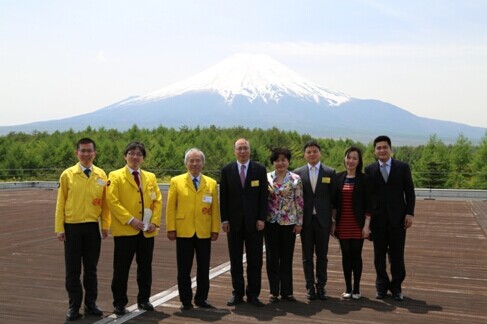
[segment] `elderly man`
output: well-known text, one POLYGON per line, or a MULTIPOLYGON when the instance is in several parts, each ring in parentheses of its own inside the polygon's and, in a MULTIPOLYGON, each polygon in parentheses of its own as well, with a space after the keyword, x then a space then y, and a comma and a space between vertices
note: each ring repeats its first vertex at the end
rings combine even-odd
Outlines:
POLYGON ((211 241, 216 241, 219 235, 220 219, 217 181, 201 173, 205 162, 205 157, 202 151, 196 148, 187 150, 184 161, 188 172, 172 178, 170 183, 166 213, 166 223, 167 237, 172 241, 176 240, 178 276, 178 287, 182 310, 188 310, 193 309, 191 281, 190 275, 192 267, 194 254, 196 253, 197 269, 197 287, 194 302, 197 306, 204 308, 214 308, 207 300, 210 285, 209 280, 210 257, 211 251, 211 241))
POLYGON ((265 306, 258 298, 261 288, 261 279, 263 244, 263 232, 267 215, 268 200, 267 177, 266 169, 263 165, 250 160, 250 144, 246 139, 242 138, 236 141, 234 145, 234 151, 237 161, 227 164, 221 171, 220 197, 221 215, 223 231, 227 233, 228 246, 230 258, 233 293, 226 305, 233 306, 242 302, 245 293, 249 304, 259 307, 265 306), (247 276, 248 284, 246 288, 243 273, 243 254, 244 244, 247 255, 247 276))

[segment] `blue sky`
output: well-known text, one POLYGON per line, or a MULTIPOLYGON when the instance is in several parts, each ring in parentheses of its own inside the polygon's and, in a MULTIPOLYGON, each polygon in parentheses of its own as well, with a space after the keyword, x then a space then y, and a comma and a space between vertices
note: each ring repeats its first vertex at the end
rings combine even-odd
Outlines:
POLYGON ((236 53, 263 53, 269 55, 303 76, 331 90, 343 92, 357 98, 371 98, 389 102, 420 116, 454 121, 487 128, 487 0, 430 1, 352 0, 348 1, 314 0, 183 0, 153 1, 96 0, 74 1, 0 0, 0 109, 2 126, 67 117, 93 111, 133 95, 143 95, 191 76, 236 53))

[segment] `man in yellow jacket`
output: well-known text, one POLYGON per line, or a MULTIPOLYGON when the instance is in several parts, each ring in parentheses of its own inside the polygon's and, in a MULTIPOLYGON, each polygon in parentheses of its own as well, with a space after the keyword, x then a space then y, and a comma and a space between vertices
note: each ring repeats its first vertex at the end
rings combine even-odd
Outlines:
POLYGON ((64 242, 65 255, 66 277, 65 285, 69 295, 69 310, 66 316, 67 321, 73 321, 81 318, 79 311, 83 298, 83 290, 80 279, 82 264, 84 269, 83 282, 85 289, 85 314, 100 316, 104 315, 101 310, 96 304, 97 296, 97 265, 100 254, 101 242, 99 225, 100 221, 102 237, 106 239, 110 223, 109 209, 105 202, 107 178, 103 170, 93 165, 96 154, 96 145, 94 141, 88 138, 83 138, 78 141, 75 153, 79 162, 75 165, 65 170, 60 176, 55 215, 55 230, 58 240, 64 242))
POLYGON ((178 287, 182 310, 189 310, 193 308, 191 282, 190 275, 195 251, 197 263, 197 288, 194 301, 197 306, 205 308, 214 308, 208 303, 210 258, 211 250, 211 241, 216 241, 219 235, 220 221, 217 184, 215 180, 202 174, 201 171, 204 165, 205 159, 203 152, 193 147, 185 153, 185 162, 188 172, 171 179, 166 210, 166 227, 168 239, 172 241, 176 240, 176 244, 178 275, 178 287))
POLYGON ((139 309, 150 311, 155 310, 149 300, 151 294, 152 274, 152 261, 154 245, 154 238, 158 233, 158 227, 160 226, 162 209, 162 196, 154 174, 140 169, 146 155, 145 145, 139 142, 132 142, 124 149, 124 155, 127 165, 110 173, 107 189, 107 200, 112 217, 111 232, 114 237, 114 257, 112 287, 114 312, 118 315, 124 315, 126 311, 125 307, 128 302, 127 291, 127 285, 130 267, 134 256, 136 254, 138 291, 137 302, 139 309))

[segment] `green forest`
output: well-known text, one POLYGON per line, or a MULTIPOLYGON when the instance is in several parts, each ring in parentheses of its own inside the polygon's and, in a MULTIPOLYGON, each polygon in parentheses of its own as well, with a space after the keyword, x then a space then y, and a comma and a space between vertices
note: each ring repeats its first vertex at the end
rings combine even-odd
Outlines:
MULTIPOLYGON (((94 129, 89 127, 82 131, 44 132, 35 132, 31 134, 13 132, 0 137, 0 181, 10 181, 57 180, 63 170, 77 162, 74 152, 77 140, 83 137, 91 137, 97 143, 97 156, 94 164, 104 169, 107 173, 124 165, 123 149, 130 142, 135 140, 145 143, 147 154, 143 168, 155 172, 160 182, 168 182, 171 176, 185 172, 184 160, 184 152, 191 147, 197 147, 205 153, 206 159, 204 173, 218 180, 221 167, 234 160, 233 144, 237 138, 244 137, 250 141, 251 149, 251 158, 262 163, 271 171, 272 167, 269 161, 270 147, 288 147, 292 152, 290 170, 306 163, 303 157, 303 144, 313 137, 292 131, 282 131, 276 128, 265 130, 239 127, 229 128, 220 128, 213 126, 206 128, 191 128, 183 127, 179 129, 160 127, 153 129, 141 129, 134 125, 128 130, 123 132, 113 129, 94 129)), ((417 146, 395 146, 392 135, 393 157, 411 164, 416 188, 446 188, 487 189, 487 133, 478 145, 473 145, 471 141, 460 134, 455 143, 446 145, 435 135, 431 135, 426 144, 417 146)), ((361 143, 348 139, 316 138, 322 148, 322 162, 340 171, 344 170, 343 155, 346 148, 352 145, 362 148, 364 155, 364 166, 374 161, 372 140, 368 143, 361 143)))

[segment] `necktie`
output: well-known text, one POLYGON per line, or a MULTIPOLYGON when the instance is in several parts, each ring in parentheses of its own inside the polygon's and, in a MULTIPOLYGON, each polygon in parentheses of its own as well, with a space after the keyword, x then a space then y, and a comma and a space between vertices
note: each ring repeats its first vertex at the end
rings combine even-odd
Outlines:
POLYGON ((84 170, 85 175, 89 178, 90 176, 91 170, 87 168, 87 169, 84 170))
POLYGON ((139 172, 135 171, 132 172, 134 179, 139 189, 140 195, 141 202, 140 200, 141 206, 141 218, 143 221, 144 211, 144 204, 142 188, 141 188, 139 176, 139 172))
POLYGON ((241 165, 240 173, 239 173, 242 186, 243 187, 245 187, 245 165, 241 165))
POLYGON ((313 192, 315 192, 316 185, 317 181, 316 169, 318 169, 314 166, 313 165, 310 169, 311 177, 310 179, 312 187, 313 192))
POLYGON ((193 183, 195 190, 198 190, 198 179, 197 178, 193 178, 193 183))
POLYGON ((386 183, 387 183, 388 177, 387 166, 386 164, 382 164, 380 167, 382 175, 383 178, 386 183))
POLYGON ((132 171, 134 172, 132 173, 134 177, 134 179, 136 183, 140 190, 140 181, 138 176, 139 174, 140 173, 136 171, 132 171))

